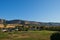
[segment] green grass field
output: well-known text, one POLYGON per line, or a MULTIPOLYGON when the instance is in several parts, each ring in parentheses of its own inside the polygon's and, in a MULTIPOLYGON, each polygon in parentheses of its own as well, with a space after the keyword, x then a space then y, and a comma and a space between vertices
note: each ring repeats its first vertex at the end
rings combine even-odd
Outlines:
POLYGON ((53 32, 54 34, 54 31, 25 31, 27 32, 23 31, 18 31, 20 32, 0 32, 0 40, 50 40, 50 37, 53 32))

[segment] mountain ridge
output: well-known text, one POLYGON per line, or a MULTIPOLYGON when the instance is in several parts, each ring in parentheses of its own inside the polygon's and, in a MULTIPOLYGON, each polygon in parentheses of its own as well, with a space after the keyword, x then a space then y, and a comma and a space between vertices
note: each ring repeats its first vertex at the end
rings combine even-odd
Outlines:
POLYGON ((39 22, 33 21, 21 20, 17 19, 11 20, 0 19, 0 24, 4 24, 3 23, 5 20, 7 24, 30 24, 35 25, 39 25, 42 26, 40 25, 45 26, 60 26, 60 23, 48 22, 39 22))

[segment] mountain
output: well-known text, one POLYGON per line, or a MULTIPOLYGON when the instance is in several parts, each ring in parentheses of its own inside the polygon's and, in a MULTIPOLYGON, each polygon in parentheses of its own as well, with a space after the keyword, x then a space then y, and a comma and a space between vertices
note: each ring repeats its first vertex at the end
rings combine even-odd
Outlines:
POLYGON ((33 21, 21 20, 17 19, 19 20, 15 19, 17 20, 10 20, 0 19, 0 24, 3 24, 5 22, 8 24, 23 24, 32 25, 43 26, 60 26, 60 23, 48 22, 49 23, 45 22, 39 22, 33 21))
POLYGON ((9 20, 11 21, 6 21, 7 24, 27 24, 36 25, 40 25, 40 23, 38 22, 32 21, 20 20, 9 20))

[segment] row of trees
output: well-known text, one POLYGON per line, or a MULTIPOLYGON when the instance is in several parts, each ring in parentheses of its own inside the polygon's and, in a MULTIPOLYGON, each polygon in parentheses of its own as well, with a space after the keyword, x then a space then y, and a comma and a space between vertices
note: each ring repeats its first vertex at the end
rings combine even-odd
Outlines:
POLYGON ((57 26, 53 27, 55 26, 50 27, 46 26, 48 27, 44 26, 39 26, 41 27, 33 26, 27 26, 29 27, 23 26, 15 26, 15 28, 4 28, 9 30, 7 31, 13 31, 11 30, 20 31, 30 31, 28 30, 35 31, 39 31, 44 30, 55 31, 60 31, 60 26, 57 26))
POLYGON ((27 26, 29 27, 23 26, 17 26, 15 27, 22 31, 26 31, 30 30, 37 31, 45 30, 54 31, 60 31, 60 26, 29 26, 31 27, 27 26))

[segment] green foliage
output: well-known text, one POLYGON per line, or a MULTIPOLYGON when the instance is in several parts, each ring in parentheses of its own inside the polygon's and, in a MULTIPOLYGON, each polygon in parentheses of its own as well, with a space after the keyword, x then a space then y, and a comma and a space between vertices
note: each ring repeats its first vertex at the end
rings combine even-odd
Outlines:
POLYGON ((22 31, 18 32, 20 31, 10 32, 3 32, 5 33, 1 32, 0 33, 1 37, 0 35, 0 40, 51 40, 49 39, 51 34, 55 32, 51 31, 47 31, 43 30, 45 31, 22 31))

